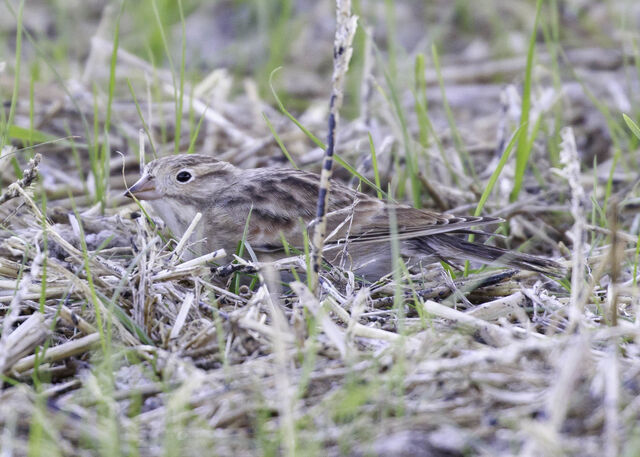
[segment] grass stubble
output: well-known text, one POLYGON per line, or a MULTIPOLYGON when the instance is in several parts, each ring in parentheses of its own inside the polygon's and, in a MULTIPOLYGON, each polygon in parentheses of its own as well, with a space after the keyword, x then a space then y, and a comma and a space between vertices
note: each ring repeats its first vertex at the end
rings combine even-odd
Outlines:
MULTIPOLYGON (((389 1, 376 13, 363 2, 336 2, 358 16, 361 38, 354 40, 352 77, 360 77, 358 94, 346 92, 346 109, 361 114, 334 124, 335 176, 378 196, 461 213, 498 215, 506 219, 490 242, 566 260, 569 276, 563 279, 468 265, 433 265, 409 272, 400 261, 391 275, 363 288, 347 269, 320 266, 317 292, 301 281, 281 285, 277 272, 309 269, 312 253, 295 253, 280 262, 260 263, 247 243, 233 264, 217 266, 221 251, 184 261, 189 235, 173 242, 162 229, 162 222, 122 196, 124 182, 134 183, 147 145, 154 155, 212 147, 220 158, 244 167, 279 165, 319 170, 324 145, 313 132, 326 132, 328 80, 306 86, 307 106, 293 115, 289 70, 304 65, 295 48, 318 38, 300 33, 298 43, 285 39, 287 21, 298 23, 289 1, 280 10, 259 6, 264 34, 280 49, 264 65, 283 65, 276 85, 272 67, 256 70, 265 80, 244 83, 233 93, 234 76, 224 71, 198 77, 186 70, 187 23, 199 10, 189 1, 170 6, 150 0, 157 42, 148 44, 148 60, 129 52, 128 3, 104 8, 80 83, 62 80, 54 70, 50 81, 36 81, 32 70, 27 97, 4 63, 0 83, 11 88, 2 119, 3 160, 16 162, 2 171, 0 270, 0 455, 399 455, 635 455, 638 451, 638 297, 637 132, 632 99, 616 75, 638 80, 629 55, 619 59, 596 32, 584 48, 560 40, 554 2, 511 2, 510 19, 531 18, 525 57, 494 57, 468 62, 447 53, 447 45, 435 35, 430 69, 423 52, 412 58, 403 52, 396 36, 387 37, 388 62, 374 35, 378 26, 398 35, 399 16, 414 10, 415 5, 389 1), (164 71, 151 50, 171 55, 169 15, 175 15, 180 54, 164 71), (522 100, 515 87, 494 82, 515 80, 525 80, 522 100), (240 273, 255 277, 251 288, 234 280, 240 273), (627 96, 630 117, 614 114, 627 96)), ((38 46, 38 35, 21 24, 35 10, 4 5, 16 16, 15 72, 20 72, 24 34, 40 62, 51 48, 38 46)), ((589 30, 602 12, 595 9, 580 18, 563 17, 576 30, 589 30)), ((317 21, 328 20, 332 11, 316 5, 317 21)), ((334 94, 342 91, 343 72, 334 82, 334 94)))

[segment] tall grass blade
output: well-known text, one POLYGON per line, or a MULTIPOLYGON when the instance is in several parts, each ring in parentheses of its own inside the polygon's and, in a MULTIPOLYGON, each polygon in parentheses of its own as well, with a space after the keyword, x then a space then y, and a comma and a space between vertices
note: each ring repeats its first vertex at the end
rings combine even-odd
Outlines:
POLYGON ((435 43, 432 47, 432 56, 442 98, 442 102, 445 112, 456 150, 465 169, 466 174, 471 175, 471 176, 475 182, 477 179, 474 164, 465 146, 460 133, 457 127, 453 113, 447 99, 445 87, 440 65, 438 52, 435 43))
POLYGON ((286 147, 277 133, 273 125, 264 111, 262 114, 264 119, 276 142, 282 151, 285 156, 294 169, 299 169, 286 147))
MULTIPOLYGON (((531 110, 531 95, 533 66, 540 13, 543 0, 537 0, 533 30, 530 38, 526 62, 525 77, 523 89, 520 124, 522 126, 528 124, 531 110)), ((529 140, 527 129, 520 130, 518 144, 516 151, 516 158, 514 184, 510 197, 510 201, 515 201, 519 195, 522 185, 533 142, 529 140)))
POLYGON ((623 113, 622 115, 625 122, 629 128, 632 133, 639 139, 640 139, 640 128, 628 115, 623 113))

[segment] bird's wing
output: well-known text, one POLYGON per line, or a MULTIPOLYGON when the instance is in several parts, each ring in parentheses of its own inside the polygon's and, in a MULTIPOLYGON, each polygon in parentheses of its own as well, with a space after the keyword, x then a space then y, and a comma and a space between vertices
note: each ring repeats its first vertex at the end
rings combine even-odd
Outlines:
MULTIPOLYGON (((348 239, 350 243, 378 243, 391 240, 393 232, 400 241, 435 234, 468 230, 472 227, 500 222, 499 218, 488 217, 458 216, 417 209, 404 205, 391 204, 355 191, 339 183, 332 182, 327 211, 327 243, 337 245, 348 239), (396 229, 392 229, 394 219, 396 229)), ((273 169, 256 172, 254 179, 244 181, 246 189, 239 194, 252 195, 248 240, 256 251, 262 252, 282 250, 282 236, 292 247, 303 248, 303 229, 312 222, 315 216, 319 179, 317 175, 302 171, 273 169)))
MULTIPOLYGON (((350 243, 378 243, 388 241, 393 237, 399 240, 404 240, 438 234, 456 232, 465 232, 474 227, 492 224, 502 221, 498 218, 466 216, 462 217, 425 210, 421 210, 402 205, 392 205, 386 204, 381 207, 368 209, 356 207, 353 212, 352 223, 347 229, 340 229, 334 238, 327 240, 338 244, 348 238, 350 243)), ((337 227, 338 217, 329 215, 329 225, 337 227)))

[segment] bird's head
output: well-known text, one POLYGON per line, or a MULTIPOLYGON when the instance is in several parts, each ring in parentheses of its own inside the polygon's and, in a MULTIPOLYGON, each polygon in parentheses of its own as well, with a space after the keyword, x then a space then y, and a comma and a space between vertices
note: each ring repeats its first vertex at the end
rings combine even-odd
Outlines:
POLYGON ((188 203, 201 200, 210 200, 218 188, 233 177, 235 169, 231 164, 217 160, 207 155, 193 154, 181 154, 160 158, 147 164, 140 179, 125 192, 126 196, 144 200, 166 200, 170 199, 188 203))

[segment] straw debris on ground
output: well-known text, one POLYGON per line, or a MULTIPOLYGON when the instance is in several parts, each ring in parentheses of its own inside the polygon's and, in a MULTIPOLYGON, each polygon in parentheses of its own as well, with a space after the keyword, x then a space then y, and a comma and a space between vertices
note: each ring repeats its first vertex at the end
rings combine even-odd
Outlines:
POLYGON ((638 317, 639 157, 633 122, 638 119, 638 27, 640 6, 630 1, 543 0, 537 21, 535 2, 486 0, 481 2, 337 1, 340 13, 357 31, 346 64, 335 55, 336 3, 305 0, 259 3, 235 1, 51 2, 10 0, 1 5, 0 32, 6 38, 0 63, 0 92, 4 105, 0 126, 0 455, 204 455, 631 456, 640 454, 640 321, 638 317), (476 265, 429 265, 416 272, 403 269, 367 285, 339 265, 320 269, 316 290, 307 286, 305 253, 274 262, 258 262, 248 254, 224 264, 222 251, 186 261, 187 238, 172 240, 159 217, 124 196, 124 190, 138 179, 143 160, 184 151, 210 154, 243 168, 293 165, 320 173, 332 93, 343 101, 335 131, 333 178, 374 195, 389 192, 397 201, 456 214, 474 214, 489 182, 495 184, 480 213, 505 219, 487 243, 554 259, 567 269, 565 277, 476 265), (300 280, 282 283, 282 278, 294 269, 300 280), (509 149, 515 131, 519 144, 509 149))

